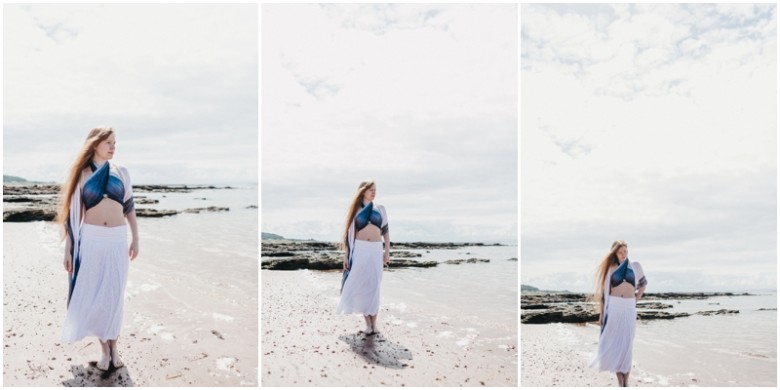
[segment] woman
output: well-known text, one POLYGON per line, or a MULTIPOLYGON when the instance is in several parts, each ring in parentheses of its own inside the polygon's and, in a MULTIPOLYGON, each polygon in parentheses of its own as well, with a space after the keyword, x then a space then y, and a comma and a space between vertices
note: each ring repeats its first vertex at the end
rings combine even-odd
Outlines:
POLYGON ((628 379, 632 362, 632 351, 636 320, 636 303, 643 295, 647 282, 641 266, 638 262, 629 262, 627 245, 625 241, 620 240, 613 243, 611 249, 598 268, 597 287, 594 299, 600 302, 599 324, 601 328, 598 350, 589 365, 602 371, 616 372, 619 386, 628 386, 628 379))
POLYGON ((127 169, 109 162, 115 153, 116 141, 113 127, 102 126, 91 130, 71 169, 61 191, 61 202, 58 212, 57 221, 67 235, 63 265, 69 276, 69 287, 67 313, 62 333, 62 341, 74 342, 89 336, 97 336, 103 355, 96 365, 100 370, 107 370, 112 362, 116 369, 124 365, 117 350, 117 340, 119 336, 123 314, 123 302, 129 264, 138 254, 138 232, 131 183, 127 169), (125 219, 130 226, 132 240, 128 250, 127 245, 127 227, 125 219))
POLYGON ((345 251, 344 264, 345 277, 342 281, 341 298, 336 311, 341 314, 363 314, 366 324, 365 334, 372 335, 378 332, 376 321, 379 308, 380 285, 382 277, 383 266, 389 263, 390 242, 387 215, 384 206, 374 204, 376 193, 376 184, 372 181, 363 181, 359 186, 348 211, 342 239, 342 247, 345 251))

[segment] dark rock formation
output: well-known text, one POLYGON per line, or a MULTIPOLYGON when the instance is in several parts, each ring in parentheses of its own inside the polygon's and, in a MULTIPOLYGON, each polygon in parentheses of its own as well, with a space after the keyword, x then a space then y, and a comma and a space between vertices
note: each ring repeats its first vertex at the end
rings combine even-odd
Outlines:
MULTIPOLYGON (((271 233, 263 232, 261 263, 262 269, 277 270, 311 269, 324 270, 342 270, 344 253, 337 243, 308 240, 290 240, 271 233)), ((444 244, 446 249, 458 248, 449 244, 406 243, 390 243, 393 248, 390 253, 391 260, 389 264, 389 268, 426 267, 435 267, 438 263, 434 261, 421 261, 415 260, 424 256, 420 253, 416 253, 408 250, 395 250, 424 247, 431 245, 441 250, 444 244)), ((490 261, 488 259, 465 259, 453 260, 446 262, 451 264, 472 263, 485 263, 490 261)))
POLYGON ((673 313, 658 311, 637 311, 638 319, 642 320, 665 319, 672 319, 682 317, 687 317, 691 315, 690 313, 678 312, 680 313, 673 313))
MULTIPOLYGON (((325 270, 343 270, 343 257, 339 255, 331 256, 326 255, 325 257, 298 255, 290 257, 263 259, 261 269, 276 270, 295 270, 302 269, 325 270)), ((438 264, 434 261, 417 261, 406 259, 391 259, 389 266, 391 268, 423 267, 433 267, 438 264)))
POLYGON ((211 212, 218 212, 229 211, 229 208, 227 207, 210 206, 208 207, 192 208, 188 208, 181 211, 183 213, 190 213, 211 212))
POLYGON ((472 263, 476 263, 480 262, 483 263, 487 263, 491 261, 488 259, 483 259, 471 258, 469 259, 457 259, 444 261, 443 263, 448 264, 453 264, 472 263))
MULTIPOLYGON (((525 324, 541 324, 557 322, 566 323, 580 323, 598 321, 599 312, 593 308, 585 306, 581 304, 568 303, 566 304, 559 304, 548 306, 545 309, 528 311, 524 309, 521 316, 521 322, 525 324)), ((545 305, 533 305, 530 307, 537 307, 545 305)))
POLYGON ((157 218, 161 217, 170 216, 178 214, 178 212, 174 210, 159 210, 148 208, 136 208, 135 211, 137 217, 157 218))
POLYGON ((60 189, 60 185, 56 184, 13 184, 9 185, 4 183, 3 188, 4 199, 6 195, 55 195, 59 193, 60 189))
POLYGON ((391 242, 391 246, 396 249, 454 249, 471 246, 502 246, 497 243, 492 245, 488 244, 480 243, 436 243, 414 242, 391 242))
POLYGON ((656 301, 644 301, 636 303, 637 309, 656 310, 666 309, 673 308, 673 305, 660 302, 656 301))
MULTIPOLYGON (((587 295, 578 293, 552 294, 548 293, 522 293, 521 298, 521 323, 530 324, 539 324, 555 322, 580 323, 598 321, 598 307, 596 303, 587 301, 587 295)), ((694 315, 702 315, 706 316, 719 315, 739 314, 739 310, 725 309, 706 311, 700 311, 693 313, 680 312, 672 313, 660 310, 673 308, 674 305, 657 300, 645 301, 644 299, 637 304, 637 315, 640 320, 672 319, 694 315)), ((744 295, 746 294, 720 293, 658 293, 654 294, 646 294, 645 297, 654 297, 662 296, 672 300, 683 299, 706 299, 711 297, 744 295)))
MULTIPOLYGON (((576 293, 524 293, 521 294, 521 305, 528 303, 544 303, 567 302, 580 302, 586 300, 588 294, 576 293)), ((672 300, 695 299, 706 299, 714 297, 727 296, 747 296, 752 294, 745 293, 741 294, 729 293, 649 293, 643 295, 643 300, 672 300)))
POLYGON ((53 207, 40 207, 36 208, 31 207, 27 208, 19 208, 7 210, 4 210, 3 215, 3 222, 19 222, 42 221, 54 221, 56 217, 56 209, 53 207))
MULTIPOLYGON (((3 222, 53 221, 56 216, 56 208, 60 186, 56 184, 24 184, 3 185, 3 197, 4 205, 3 222)), ((230 211, 227 207, 210 206, 212 207, 187 209, 179 211, 173 210, 161 210, 142 208, 136 208, 136 216, 154 218, 175 215, 179 213, 199 213, 205 211, 211 212, 230 211)), ((199 186, 134 185, 134 192, 187 192, 200 189, 227 189, 231 187, 199 186)), ((140 195, 135 198, 136 204, 156 204, 160 201, 140 195)))
POLYGON ((739 314, 739 310, 723 309, 719 309, 721 310, 707 311, 699 311, 694 314, 708 316, 712 315, 733 314, 739 314))

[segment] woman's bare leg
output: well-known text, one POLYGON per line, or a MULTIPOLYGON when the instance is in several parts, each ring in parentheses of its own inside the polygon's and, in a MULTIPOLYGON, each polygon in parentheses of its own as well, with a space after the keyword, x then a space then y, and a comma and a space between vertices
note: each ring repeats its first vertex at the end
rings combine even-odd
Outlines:
POLYGON ((624 376, 624 386, 627 387, 629 386, 628 381, 628 379, 630 372, 628 372, 623 374, 624 376))
POLYGON ((370 316, 366 315, 364 315, 364 319, 366 323, 366 329, 363 333, 370 334, 373 332, 373 328, 371 323, 370 316))
POLYGON ((109 342, 104 342, 98 338, 99 343, 100 343, 102 355, 100 359, 96 364, 97 368, 101 370, 108 370, 110 363, 110 347, 109 342))
POLYGON ((111 359, 113 362, 115 368, 120 368, 124 366, 124 365, 123 361, 122 361, 117 349, 117 342, 118 338, 114 340, 109 340, 110 351, 111 355, 111 359))
POLYGON ((377 327, 376 325, 376 321, 378 314, 376 315, 370 316, 372 329, 374 333, 378 333, 377 327))

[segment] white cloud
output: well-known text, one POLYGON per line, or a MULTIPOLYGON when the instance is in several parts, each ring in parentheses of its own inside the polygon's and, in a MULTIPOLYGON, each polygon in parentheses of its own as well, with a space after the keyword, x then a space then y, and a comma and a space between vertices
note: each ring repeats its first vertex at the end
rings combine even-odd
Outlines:
POLYGON ((516 237, 517 75, 517 28, 515 5, 299 5, 265 5, 263 9, 263 117, 262 130, 263 230, 289 236, 336 240, 347 203, 361 179, 372 178, 378 181, 380 203, 385 203, 393 223, 393 240, 511 240, 516 237), (312 233, 311 226, 323 227, 312 233))
MULTIPOLYGON (((769 272, 759 288, 776 286, 776 57, 775 6, 740 7, 735 11, 704 5, 665 5, 596 7, 585 10, 543 5, 524 6, 522 14, 523 52, 521 82, 522 211, 522 282, 545 281, 561 269, 582 268, 598 262, 614 239, 627 239, 636 258, 658 272, 671 272, 682 264, 708 275, 731 273, 745 277, 744 264, 769 272), (577 49, 593 47, 593 51, 577 49)), ((700 288, 714 288, 715 283, 701 281, 700 288)))
POLYGON ((62 180, 67 166, 92 126, 112 124, 118 131, 117 161, 132 169, 136 183, 174 183, 255 182, 257 177, 257 5, 101 4, 37 5, 5 5, 4 10, 4 172, 38 180, 62 180))

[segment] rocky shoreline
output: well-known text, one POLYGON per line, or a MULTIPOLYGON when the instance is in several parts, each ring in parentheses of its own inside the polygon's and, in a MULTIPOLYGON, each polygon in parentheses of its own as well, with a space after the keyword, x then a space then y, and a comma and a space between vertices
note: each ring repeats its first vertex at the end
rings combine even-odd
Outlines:
MULTIPOLYGON (((324 270, 341 270, 343 266, 343 258, 344 254, 337 243, 312 241, 278 240, 262 240, 261 268, 269 270, 296 270, 301 269, 324 270)), ((475 258, 446 260, 442 262, 417 260, 424 255, 403 249, 427 250, 448 249, 456 249, 468 246, 491 246, 483 243, 427 243, 421 242, 401 243, 391 242, 390 262, 388 266, 392 268, 407 268, 411 267, 428 268, 443 264, 486 263, 491 260, 475 258)))
MULTIPOLYGON (((9 195, 57 195, 62 187, 58 184, 45 184, 20 183, 16 184, 3 184, 4 203, 6 201, 5 197, 9 195)), ((173 192, 186 193, 196 190, 209 189, 233 189, 229 186, 222 187, 210 185, 133 185, 134 192, 150 192, 175 193, 173 192)))
MULTIPOLYGON (((594 302, 590 301, 588 295, 577 293, 533 293, 521 295, 521 323, 528 324, 567 323, 576 323, 597 322, 599 316, 598 307, 594 302)), ((644 295, 642 300, 637 305, 637 315, 639 320, 671 319, 696 315, 720 315, 739 314, 739 310, 726 309, 699 311, 692 313, 662 311, 673 308, 673 304, 661 301, 675 301, 693 299, 699 300, 725 296, 749 296, 753 294, 745 293, 649 293, 644 295)))
MULTIPOLYGON (((25 184, 3 185, 3 222, 55 221, 57 212, 57 198, 60 188, 60 184, 25 184)), ((136 207, 136 217, 157 218, 171 216, 184 213, 219 212, 229 211, 228 207, 211 206, 207 207, 191 208, 181 210, 159 210, 151 208, 136 207)), ((232 189, 232 187, 173 185, 134 185, 132 190, 136 193, 188 193, 194 190, 211 189, 232 189)), ((136 205, 157 204, 159 200, 149 198, 138 194, 135 198, 136 205)))

